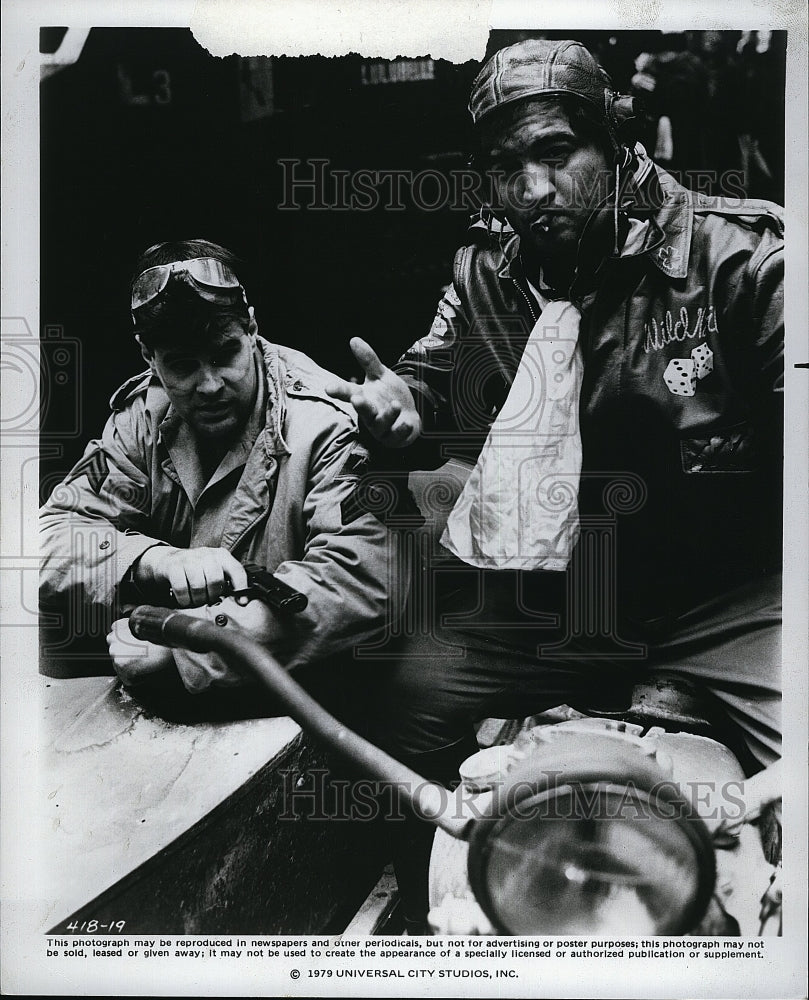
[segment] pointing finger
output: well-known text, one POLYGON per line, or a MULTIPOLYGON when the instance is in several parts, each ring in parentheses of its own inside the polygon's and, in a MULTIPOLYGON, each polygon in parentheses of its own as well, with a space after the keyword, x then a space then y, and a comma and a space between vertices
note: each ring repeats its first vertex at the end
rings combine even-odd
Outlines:
POLYGON ((356 359, 370 378, 375 379, 381 378, 385 370, 384 366, 375 352, 365 341, 358 337, 353 337, 350 342, 350 346, 356 359))

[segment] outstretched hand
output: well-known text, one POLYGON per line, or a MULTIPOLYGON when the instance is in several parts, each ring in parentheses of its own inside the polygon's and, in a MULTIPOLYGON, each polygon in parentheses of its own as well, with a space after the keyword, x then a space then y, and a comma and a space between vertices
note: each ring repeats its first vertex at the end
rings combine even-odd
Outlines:
POLYGON ((361 384, 337 379, 325 387, 330 396, 351 403, 357 413, 361 423, 376 440, 390 448, 402 448, 412 443, 421 434, 421 419, 409 388, 403 380, 389 368, 385 367, 373 349, 360 337, 351 338, 350 345, 354 356, 364 370, 366 380, 361 384))

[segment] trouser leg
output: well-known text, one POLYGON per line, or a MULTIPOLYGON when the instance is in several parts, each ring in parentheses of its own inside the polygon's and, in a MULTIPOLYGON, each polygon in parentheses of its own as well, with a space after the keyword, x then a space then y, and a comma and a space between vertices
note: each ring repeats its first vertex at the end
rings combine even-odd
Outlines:
MULTIPOLYGON (((403 818, 394 820, 387 824, 390 850, 399 889, 400 899, 406 929, 414 933, 425 933, 428 908, 428 878, 430 857, 435 830, 434 825, 419 818, 402 803, 401 814, 403 818)), ((478 748, 474 739, 471 735, 447 746, 420 754, 404 755, 402 761, 414 770, 420 777, 452 787, 458 784, 458 769, 461 763, 478 748)))
POLYGON ((670 637, 649 649, 653 663, 696 681, 711 694, 727 721, 729 735, 747 770, 753 772, 774 762, 781 753, 781 577, 777 574, 751 582, 691 610, 676 621, 670 637))
MULTIPOLYGON (((580 678, 574 668, 544 670, 536 659, 513 651, 469 649, 459 645, 453 648, 424 637, 407 643, 400 659, 387 668, 379 715, 382 727, 377 740, 389 753, 426 778, 451 787, 459 781, 458 769, 461 762, 477 750, 474 722, 482 717, 515 718, 567 701, 580 678)), ((424 928, 428 909, 428 874, 434 827, 407 813, 405 819, 388 823, 390 843, 406 924, 418 928, 424 928)))
POLYGON ((603 673, 577 661, 566 663, 547 663, 519 651, 499 648, 479 649, 458 645, 454 647, 438 646, 432 639, 422 639, 408 644, 401 658, 389 666, 380 691, 380 742, 395 758, 437 750, 474 735, 474 722, 487 717, 504 718, 522 718, 547 708, 581 699, 602 683, 603 673))
MULTIPOLYGON (((749 774, 774 761, 780 754, 780 580, 771 578, 738 588, 679 617, 665 639, 650 641, 642 661, 631 664, 605 660, 571 659, 563 663, 500 647, 474 648, 463 645, 467 638, 445 631, 409 639, 399 660, 390 667, 383 690, 384 742, 391 753, 418 769, 418 757, 470 740, 475 720, 488 716, 504 718, 523 717, 553 705, 585 701, 596 687, 659 667, 695 680, 712 695, 737 739, 730 742, 749 774)), ((426 881, 426 858, 423 877, 416 897, 421 898, 426 881)), ((550 645, 547 633, 540 630, 538 643, 550 645)), ((447 764, 439 780, 450 781, 450 770, 447 764)))

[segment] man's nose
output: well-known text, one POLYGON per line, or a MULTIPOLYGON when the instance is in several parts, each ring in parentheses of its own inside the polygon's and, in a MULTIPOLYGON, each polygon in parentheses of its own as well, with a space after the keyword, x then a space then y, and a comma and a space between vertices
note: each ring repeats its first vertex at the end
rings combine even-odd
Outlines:
POLYGON ((202 395, 215 395, 220 391, 223 385, 223 380, 218 369, 210 365, 206 365, 201 370, 197 385, 197 392, 202 395))
POLYGON ((514 179, 514 199, 521 209, 527 209, 548 206, 553 203, 556 192, 553 170, 543 163, 526 163, 514 179))

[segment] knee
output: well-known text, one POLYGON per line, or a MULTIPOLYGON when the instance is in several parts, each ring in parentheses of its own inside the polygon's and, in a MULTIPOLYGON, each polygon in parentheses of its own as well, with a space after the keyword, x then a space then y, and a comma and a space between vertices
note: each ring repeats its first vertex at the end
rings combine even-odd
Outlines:
POLYGON ((428 706, 434 694, 434 676, 429 664, 415 660, 401 660, 388 667, 382 667, 386 674, 378 680, 379 702, 382 711, 396 718, 401 714, 411 715, 428 706))
POLYGON ((435 750, 457 740, 467 720, 461 703, 441 682, 439 671, 433 671, 429 663, 413 661, 402 661, 393 666, 381 684, 377 718, 378 744, 399 759, 414 754, 435 750))

